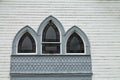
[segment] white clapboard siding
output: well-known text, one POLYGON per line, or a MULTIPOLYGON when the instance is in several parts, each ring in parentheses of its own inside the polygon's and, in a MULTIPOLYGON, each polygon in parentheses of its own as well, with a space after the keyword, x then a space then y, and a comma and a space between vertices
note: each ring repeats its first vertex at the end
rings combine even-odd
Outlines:
POLYGON ((65 31, 66 31, 70 28, 75 25, 82 29, 85 32, 89 39, 91 45, 91 49, 92 63, 93 76, 92 80, 120 80, 120 0, 0 0, 0 80, 10 80, 10 57, 12 50, 12 42, 17 32, 22 28, 27 25, 31 26, 36 32, 40 24, 44 19, 50 15, 52 15, 58 19, 62 24, 64 27, 65 31))

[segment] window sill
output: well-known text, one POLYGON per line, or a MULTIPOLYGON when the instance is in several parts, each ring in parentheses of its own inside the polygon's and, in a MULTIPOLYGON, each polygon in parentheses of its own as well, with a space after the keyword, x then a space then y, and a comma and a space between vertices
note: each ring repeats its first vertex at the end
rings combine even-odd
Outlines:
POLYGON ((37 55, 37 53, 17 53, 14 55, 37 55))
POLYGON ((14 55, 18 56, 16 55, 21 56, 23 55, 28 56, 33 56, 31 55, 36 56, 78 56, 76 55, 81 56, 87 56, 88 55, 89 56, 91 54, 81 53, 71 53, 59 54, 58 53, 54 54, 43 54, 31 53, 17 53, 15 54, 11 54, 14 55))

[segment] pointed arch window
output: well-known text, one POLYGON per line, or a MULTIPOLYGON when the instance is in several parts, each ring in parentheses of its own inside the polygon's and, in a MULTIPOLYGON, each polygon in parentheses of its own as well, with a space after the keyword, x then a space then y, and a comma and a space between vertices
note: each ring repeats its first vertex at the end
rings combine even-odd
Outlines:
POLYGON ((68 39, 67 44, 67 53, 84 53, 84 44, 82 40, 78 34, 74 32, 68 39))
POLYGON ((36 51, 36 46, 35 41, 31 35, 31 33, 30 35, 27 31, 20 39, 18 45, 18 53, 35 53, 36 51))
POLYGON ((43 31, 42 38, 42 53, 44 54, 46 54, 49 53, 47 54, 52 53, 58 53, 56 54, 60 53, 60 35, 59 31, 56 26, 52 21, 51 19, 49 22, 50 23, 48 23, 43 31))

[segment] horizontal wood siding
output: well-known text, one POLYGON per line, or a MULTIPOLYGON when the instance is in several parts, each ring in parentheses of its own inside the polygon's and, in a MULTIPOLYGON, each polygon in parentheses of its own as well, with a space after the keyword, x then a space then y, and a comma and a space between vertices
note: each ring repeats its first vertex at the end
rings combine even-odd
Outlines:
POLYGON ((40 24, 44 19, 50 15, 52 15, 58 19, 62 24, 64 27, 65 31, 66 31, 71 27, 75 25, 81 28, 87 35, 90 41, 91 45, 92 66, 93 72, 93 80, 120 80, 120 1, 118 0, 0 0, 0 80, 10 80, 10 74, 9 76, 10 66, 10 57, 12 50, 12 42, 14 38, 16 33, 22 28, 27 25, 31 26, 36 32, 40 24))

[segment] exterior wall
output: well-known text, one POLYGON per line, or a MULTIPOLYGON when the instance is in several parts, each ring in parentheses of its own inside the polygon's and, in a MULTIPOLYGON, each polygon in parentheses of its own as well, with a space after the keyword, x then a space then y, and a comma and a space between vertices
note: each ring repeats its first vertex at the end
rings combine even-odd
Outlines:
POLYGON ((40 23, 47 17, 51 15, 55 16, 62 24, 64 28, 66 32, 71 26, 76 25, 82 29, 86 34, 88 37, 91 44, 92 67, 93 71, 93 76, 92 80, 120 80, 120 26, 120 17, 119 19, 120 13, 120 1, 118 0, 65 0, 52 0, 54 1, 48 0, 1 0, 0 3, 0 80, 10 80, 10 74, 9 76, 10 70, 10 58, 12 51, 12 42, 17 32, 22 28, 27 25, 31 26, 36 32, 39 27, 40 23))

